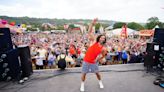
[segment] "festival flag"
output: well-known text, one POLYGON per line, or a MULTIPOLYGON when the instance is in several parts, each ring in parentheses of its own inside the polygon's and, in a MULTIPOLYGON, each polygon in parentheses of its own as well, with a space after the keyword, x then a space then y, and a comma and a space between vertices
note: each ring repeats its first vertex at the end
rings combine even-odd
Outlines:
POLYGON ((15 22, 11 22, 9 23, 11 26, 15 26, 15 22))
POLYGON ((26 24, 21 24, 21 26, 22 28, 26 28, 26 24))
POLYGON ((127 38, 127 25, 125 24, 122 26, 121 37, 123 37, 127 38))
POLYGON ((8 22, 7 20, 1 20, 1 23, 5 25, 9 23, 8 22))

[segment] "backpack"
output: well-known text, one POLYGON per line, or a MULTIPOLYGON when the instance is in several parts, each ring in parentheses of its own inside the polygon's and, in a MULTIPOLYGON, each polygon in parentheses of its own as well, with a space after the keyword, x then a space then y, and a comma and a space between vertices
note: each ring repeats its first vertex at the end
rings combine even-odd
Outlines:
POLYGON ((123 52, 122 55, 122 59, 127 59, 128 57, 127 53, 125 52, 123 52))
POLYGON ((66 55, 65 55, 64 59, 63 57, 62 59, 60 54, 60 58, 58 62, 58 68, 65 69, 66 67, 66 59, 65 61, 66 55))

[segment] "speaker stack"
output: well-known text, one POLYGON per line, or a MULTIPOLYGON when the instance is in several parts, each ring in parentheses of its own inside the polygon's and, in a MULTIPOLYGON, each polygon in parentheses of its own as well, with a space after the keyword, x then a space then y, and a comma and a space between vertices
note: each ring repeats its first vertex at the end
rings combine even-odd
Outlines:
POLYGON ((29 46, 21 45, 23 46, 18 46, 18 48, 14 49, 13 48, 12 40, 11 39, 10 32, 9 28, 0 28, 0 81, 8 81, 13 79, 14 80, 20 80, 26 77, 26 79, 31 75, 33 71, 32 70, 32 65, 30 51, 29 46))
POLYGON ((9 28, 0 28, 0 52, 3 52, 13 49, 13 45, 12 44, 10 32, 9 28))
POLYGON ((29 46, 25 45, 20 45, 22 46, 18 46, 19 59, 20 59, 22 74, 23 79, 24 77, 28 77, 33 73, 32 66, 32 62, 30 52, 29 46))
POLYGON ((164 71, 164 29, 156 28, 155 30, 153 42, 155 42, 159 44, 159 46, 157 46, 157 50, 159 47, 159 50, 156 55, 156 62, 158 62, 157 67, 162 70, 164 71))
POLYGON ((164 71, 164 45, 162 43, 160 46, 160 50, 157 54, 157 59, 156 59, 158 63, 157 66, 160 70, 164 71))
POLYGON ((151 66, 155 65, 155 58, 154 58, 156 54, 155 50, 154 52, 154 47, 155 43, 147 43, 146 53, 147 51, 147 53, 144 58, 144 65, 146 66, 153 67, 151 66))
POLYGON ((14 80, 18 80, 20 79, 20 75, 21 69, 20 71, 20 66, 18 58, 18 53, 17 49, 13 49, 5 52, 1 52, 0 55, 0 81, 8 81, 14 79, 14 80))
POLYGON ((156 28, 154 34, 153 42, 151 43, 147 43, 147 47, 146 49, 147 55, 145 56, 144 65, 147 66, 151 66, 149 67, 156 66, 160 69, 163 70, 164 70, 164 29, 156 28))
POLYGON ((20 76, 20 66, 18 58, 18 51, 17 49, 13 49, 13 47, 11 39, 10 32, 9 28, 0 28, 0 81, 8 81, 13 79, 18 80, 19 80, 20 76))

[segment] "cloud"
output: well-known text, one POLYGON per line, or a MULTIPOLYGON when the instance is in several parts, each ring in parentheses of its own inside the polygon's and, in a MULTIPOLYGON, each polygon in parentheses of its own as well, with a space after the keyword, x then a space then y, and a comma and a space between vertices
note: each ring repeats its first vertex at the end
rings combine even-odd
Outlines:
POLYGON ((114 20, 119 21, 125 21, 129 22, 133 21, 138 22, 146 22, 147 19, 154 16, 158 17, 160 20, 164 22, 164 9, 160 8, 164 6, 164 0, 14 0, 8 0, 8 2, 4 1, 1 1, 0 5, 0 9, 1 15, 16 16, 27 16, 31 17, 48 18, 59 18, 76 19, 80 18, 85 19, 92 19, 96 17, 100 19, 114 20))

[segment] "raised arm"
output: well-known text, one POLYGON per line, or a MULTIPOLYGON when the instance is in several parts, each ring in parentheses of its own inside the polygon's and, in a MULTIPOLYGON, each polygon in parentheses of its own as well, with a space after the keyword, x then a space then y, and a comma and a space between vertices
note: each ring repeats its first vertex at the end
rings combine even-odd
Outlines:
POLYGON ((98 18, 94 18, 96 19, 93 19, 89 26, 89 30, 88 28, 89 33, 93 33, 93 29, 92 29, 94 25, 95 25, 98 20, 98 18))
POLYGON ((96 23, 98 20, 98 18, 96 18, 90 23, 88 31, 88 35, 89 41, 94 41, 95 39, 93 28, 96 23))

